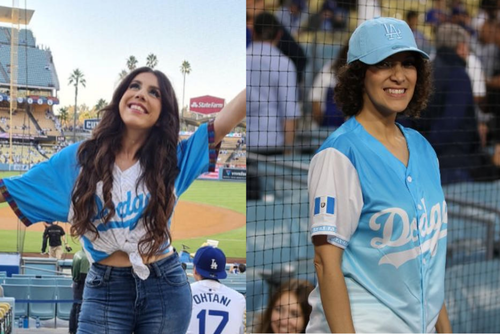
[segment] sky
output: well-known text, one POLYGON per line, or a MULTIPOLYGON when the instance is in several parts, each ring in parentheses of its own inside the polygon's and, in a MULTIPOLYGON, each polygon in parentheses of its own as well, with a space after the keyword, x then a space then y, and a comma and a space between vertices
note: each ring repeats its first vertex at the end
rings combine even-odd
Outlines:
MULTIPOLYGON (((86 87, 79 87, 78 105, 84 103, 91 108, 102 98, 109 102, 118 83, 121 70, 126 69, 126 59, 133 54, 138 60, 138 66, 145 66, 147 54, 154 53, 159 61, 156 69, 165 73, 172 83, 180 106, 183 99, 183 76, 179 69, 185 59, 190 63, 192 71, 186 77, 184 105, 188 104, 191 97, 210 95, 225 99, 227 103, 245 87, 245 0, 84 0, 18 0, 19 9, 31 9, 35 11, 27 28, 33 32, 38 46, 49 47, 52 53, 60 85, 58 96, 61 103, 53 109, 56 115, 60 107, 74 105, 75 88, 67 82, 73 70, 78 68, 85 75, 86 87)), ((0 0, 0 6, 12 7, 12 0, 0 0)))

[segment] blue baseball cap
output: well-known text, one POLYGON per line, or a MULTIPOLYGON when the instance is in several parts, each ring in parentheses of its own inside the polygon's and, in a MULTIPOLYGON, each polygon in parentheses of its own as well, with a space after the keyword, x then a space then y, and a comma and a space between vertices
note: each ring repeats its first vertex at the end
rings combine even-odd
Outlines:
POLYGON ((349 41, 349 47, 347 59, 348 64, 354 61, 359 60, 364 63, 370 65, 376 64, 390 56, 396 53, 408 51, 417 52, 421 54, 424 58, 429 59, 429 56, 418 48, 412 31, 406 22, 398 19, 386 17, 379 17, 365 21, 355 29, 349 41))
POLYGON ((195 255, 193 260, 193 264, 196 268, 196 272, 204 278, 215 279, 223 279, 227 277, 227 274, 225 269, 226 265, 226 258, 223 252, 218 248, 211 246, 205 246, 198 249, 195 255))

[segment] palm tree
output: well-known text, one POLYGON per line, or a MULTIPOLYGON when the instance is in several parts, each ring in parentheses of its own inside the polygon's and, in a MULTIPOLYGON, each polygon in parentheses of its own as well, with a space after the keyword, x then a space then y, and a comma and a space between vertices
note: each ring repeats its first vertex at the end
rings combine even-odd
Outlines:
POLYGON ((190 74, 192 69, 191 68, 190 64, 188 61, 184 60, 180 68, 181 72, 182 73, 184 78, 183 83, 183 92, 182 109, 182 118, 184 115, 184 105, 185 87, 185 82, 186 74, 190 74))
POLYGON ((99 99, 97 103, 94 107, 94 108, 97 113, 99 117, 100 115, 100 111, 109 104, 108 103, 106 100, 102 99, 99 99))
POLYGON ((146 66, 152 68, 150 69, 154 69, 157 66, 158 62, 157 58, 155 54, 152 53, 147 56, 147 61, 146 66))
POLYGON ((123 80, 128 74, 129 73, 125 70, 122 70, 119 74, 119 81, 123 80))
POLYGON ((131 55, 127 60, 127 67, 130 71, 135 70, 138 62, 135 56, 131 55))
POLYGON ((59 113, 58 117, 61 123, 61 125, 64 124, 68 125, 67 124, 68 118, 69 116, 68 111, 68 107, 63 107, 59 109, 59 113))
POLYGON ((77 141, 76 140, 76 121, 77 105, 78 87, 80 83, 84 88, 86 83, 83 72, 81 72, 77 67, 72 73, 69 78, 69 80, 68 85, 69 85, 73 84, 75 88, 75 103, 74 114, 73 135, 73 142, 77 141))

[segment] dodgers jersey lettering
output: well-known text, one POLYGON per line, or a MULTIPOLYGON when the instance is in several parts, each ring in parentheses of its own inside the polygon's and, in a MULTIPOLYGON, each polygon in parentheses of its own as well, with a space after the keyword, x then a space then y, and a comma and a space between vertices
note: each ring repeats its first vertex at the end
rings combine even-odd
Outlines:
MULTIPOLYGON (((135 273, 142 279, 149 277, 149 268, 145 266, 138 251, 138 242, 146 232, 141 215, 148 203, 150 195, 144 184, 140 183, 136 192, 136 182, 142 172, 140 160, 123 172, 115 164, 113 172, 112 198, 116 212, 109 222, 104 224, 99 213, 103 207, 102 181, 97 183, 95 200, 98 213, 92 223, 99 232, 100 237, 94 240, 92 233, 88 232, 79 239, 91 263, 101 261, 120 249, 128 254, 135 273)), ((77 164, 77 151, 80 143, 76 143, 60 151, 48 160, 36 165, 28 172, 20 176, 0 180, 0 190, 21 221, 27 226, 40 221, 54 221, 71 222, 73 217, 73 206, 71 200, 72 191, 80 170, 77 164)), ((175 181, 175 196, 180 196, 199 175, 209 169, 210 158, 217 154, 215 149, 209 149, 209 143, 213 143, 213 123, 201 125, 195 133, 178 144, 177 151, 179 173, 175 181)), ((169 246, 163 253, 171 252, 173 248, 169 246)), ((167 239, 166 246, 171 243, 167 239)))
MULTIPOLYGON (((431 146, 418 132, 398 125, 405 136, 410 154, 407 167, 393 155, 377 140, 367 132, 356 118, 352 117, 325 141, 311 161, 308 179, 310 202, 310 235, 327 235, 329 243, 344 249, 342 268, 349 296, 354 325, 356 332, 433 332, 439 312, 444 302, 444 284, 447 225, 447 210, 441 185, 437 157, 431 146), (328 201, 333 202, 335 207, 328 209, 328 201)), ((313 309, 306 333, 329 332, 317 285, 308 299, 313 309)))
POLYGON ((246 302, 244 296, 238 292, 214 280, 205 279, 191 284, 193 302, 193 306, 191 319, 187 334, 244 334, 244 316, 246 308, 246 302))

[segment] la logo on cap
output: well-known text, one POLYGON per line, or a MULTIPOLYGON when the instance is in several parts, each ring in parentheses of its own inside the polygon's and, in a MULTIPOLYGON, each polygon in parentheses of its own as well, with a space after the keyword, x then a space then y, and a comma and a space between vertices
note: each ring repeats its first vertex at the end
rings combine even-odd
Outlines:
POLYGON ((212 269, 216 270, 218 266, 216 262, 215 263, 215 259, 212 259, 211 268, 212 269))
POLYGON ((401 30, 397 29, 396 28, 393 24, 385 24, 387 23, 383 24, 384 27, 386 32, 385 36, 390 40, 396 39, 394 38, 400 39, 402 38, 401 34, 401 30))

